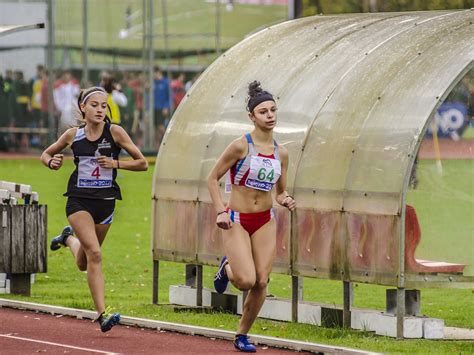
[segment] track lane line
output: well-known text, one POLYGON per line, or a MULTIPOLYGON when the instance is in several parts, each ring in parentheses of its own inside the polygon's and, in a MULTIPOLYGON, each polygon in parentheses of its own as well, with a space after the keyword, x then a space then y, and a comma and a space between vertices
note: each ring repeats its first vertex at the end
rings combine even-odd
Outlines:
POLYGON ((104 354, 117 355, 120 353, 116 353, 99 350, 92 349, 88 348, 78 347, 70 345, 63 344, 50 342, 27 338, 14 336, 10 334, 0 334, 0 337, 8 338, 13 339, 32 342, 48 345, 63 347, 78 350, 92 352, 104 354))

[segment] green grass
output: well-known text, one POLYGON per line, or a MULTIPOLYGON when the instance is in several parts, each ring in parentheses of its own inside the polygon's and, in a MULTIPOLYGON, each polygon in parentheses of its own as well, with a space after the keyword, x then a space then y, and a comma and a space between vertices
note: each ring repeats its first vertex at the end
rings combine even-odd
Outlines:
MULTIPOLYGON (((89 0, 89 28, 91 46, 141 48, 142 20, 141 12, 142 6, 141 1, 119 0, 89 0), (132 12, 138 11, 140 14, 132 22, 132 29, 136 28, 135 36, 124 39, 118 38, 119 30, 125 28, 125 10, 129 4, 132 4, 132 12), (102 15, 107 12, 106 18, 102 15)), ((177 49, 196 48, 214 46, 214 36, 216 32, 216 5, 200 0, 175 0, 167 2, 167 16, 168 32, 171 36, 179 34, 189 36, 177 37, 172 37, 169 47, 177 49), (210 39, 201 38, 202 33, 210 35, 210 39)), ((228 47, 236 43, 249 33, 262 26, 286 20, 287 10, 285 6, 261 6, 236 4, 233 12, 227 12, 224 5, 220 5, 220 30, 222 46, 228 47)), ((82 44, 82 0, 57 1, 57 23, 58 43, 63 39, 71 40, 65 44, 82 44)), ((157 1, 154 7, 154 30, 156 35, 161 35, 163 31, 163 13, 161 5, 157 1)), ((155 41, 155 48, 163 48, 163 39, 158 37, 155 41)))
MULTIPOLYGON (((140 49, 142 45, 142 0, 89 0, 89 17, 88 26, 90 47, 136 49, 140 49), (130 34, 127 38, 119 39, 119 32, 126 27, 125 14, 128 4, 137 16, 132 20, 130 34)), ((173 0, 167 2, 167 29, 170 36, 168 46, 172 50, 182 50, 212 48, 216 48, 216 5, 202 0, 173 0)), ((229 48, 240 41, 247 35, 257 29, 279 22, 285 21, 287 17, 287 7, 282 5, 262 6, 236 4, 233 12, 225 11, 225 4, 220 4, 220 47, 224 49, 229 48)), ((55 38, 57 45, 69 45, 82 46, 82 0, 56 1, 56 34, 55 38)), ((154 46, 155 50, 164 50, 163 29, 163 13, 161 1, 154 1, 154 46)), ((126 63, 140 64, 140 57, 133 60, 127 59, 120 59, 126 63)), ((95 59, 104 62, 105 56, 91 56, 90 60, 93 64, 95 59)), ((80 53, 75 53, 71 60, 80 62, 80 53)), ((207 65, 216 57, 211 55, 204 59, 207 65)), ((202 58, 192 58, 199 62, 202 58)))
MULTIPOLYGON (((103 266, 106 280, 107 302, 126 315, 231 330, 236 329, 240 317, 226 313, 200 314, 189 312, 176 313, 168 303, 168 286, 184 283, 184 265, 168 262, 160 262, 160 273, 159 306, 151 305, 152 285, 152 261, 150 247, 150 233, 151 185, 154 165, 145 173, 119 172, 118 181, 122 188, 124 200, 118 203, 116 218, 103 247, 103 266)), ((379 351, 394 353, 474 353, 474 342, 411 340, 397 341, 390 338, 375 336, 369 333, 258 319, 252 329, 252 333, 379 351)), ((28 298, 9 295, 4 297, 34 302, 86 309, 93 309, 85 274, 78 271, 68 250, 62 249, 54 253, 48 252, 48 274, 38 274, 36 283, 32 287, 32 296, 28 298)), ((69 159, 61 171, 51 171, 42 166, 38 160, 0 160, 0 179, 29 184, 40 193, 40 202, 48 205, 48 238, 55 236, 67 222, 64 211, 66 199, 61 195, 65 191, 67 179, 72 169, 72 163, 69 159)), ((473 290, 422 289, 422 312, 428 316, 444 319, 447 326, 474 328, 473 290)), ((304 278, 304 299, 333 304, 342 304, 342 286, 340 282, 304 278)), ((371 285, 355 284, 355 306, 383 310, 385 306, 385 287, 371 285)), ((289 298, 291 293, 291 281, 288 276, 272 274, 269 291, 276 296, 289 298)), ((204 285, 211 288, 213 268, 204 267, 204 285)), ((457 165, 456 175, 461 174, 462 164, 457 165)), ((465 174, 469 174, 471 165, 467 164, 465 174)), ((450 170, 451 164, 445 164, 445 171, 450 170)), ((422 173, 420 187, 425 180, 422 173)))

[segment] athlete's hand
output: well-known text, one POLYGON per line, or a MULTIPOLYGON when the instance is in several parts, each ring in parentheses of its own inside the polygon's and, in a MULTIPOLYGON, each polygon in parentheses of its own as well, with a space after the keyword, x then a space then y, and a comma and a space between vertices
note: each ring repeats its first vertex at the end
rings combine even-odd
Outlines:
POLYGON ((292 196, 288 196, 284 198, 281 204, 285 207, 289 209, 290 211, 294 211, 296 207, 296 203, 292 196))
POLYGON ((61 167, 63 163, 64 154, 55 154, 51 159, 48 164, 49 167, 54 170, 59 170, 61 167))
POLYGON ((228 230, 228 229, 232 228, 232 222, 227 212, 225 212, 218 215, 217 218, 216 222, 218 227, 222 229, 228 230))
POLYGON ((111 169, 114 168, 114 162, 113 158, 105 156, 99 156, 98 158, 97 156, 97 161, 100 167, 103 168, 111 169))

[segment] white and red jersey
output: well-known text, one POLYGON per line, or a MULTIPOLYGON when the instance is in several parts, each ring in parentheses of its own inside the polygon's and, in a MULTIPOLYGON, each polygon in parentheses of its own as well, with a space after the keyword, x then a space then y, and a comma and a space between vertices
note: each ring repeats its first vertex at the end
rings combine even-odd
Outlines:
POLYGON ((270 155, 264 155, 256 151, 251 135, 248 132, 245 136, 248 144, 248 153, 244 158, 239 160, 232 166, 228 172, 226 182, 226 192, 231 192, 231 185, 238 185, 264 191, 270 191, 278 180, 281 174, 281 164, 278 147, 278 143, 274 142, 274 153, 270 155))

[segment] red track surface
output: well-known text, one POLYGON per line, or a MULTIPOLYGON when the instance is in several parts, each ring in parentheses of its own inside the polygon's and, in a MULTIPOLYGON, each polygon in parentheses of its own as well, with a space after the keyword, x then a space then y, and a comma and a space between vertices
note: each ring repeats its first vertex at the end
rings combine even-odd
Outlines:
MULTIPOLYGON (((53 316, 48 314, 4 308, 0 308, 0 354, 25 353, 29 354, 46 353, 62 354, 109 353, 164 353, 168 354, 191 353, 219 354, 224 353, 237 353, 230 341, 181 334, 169 332, 123 326, 117 326, 107 333, 102 333, 97 324, 87 320, 80 320, 65 316, 53 316)), ((259 346, 257 351, 261 354, 275 354, 292 353, 292 351, 259 346)))
MULTIPOLYGON (((474 139, 462 139, 458 141, 454 141, 450 139, 439 139, 439 147, 440 151, 441 159, 474 159, 474 139)), ((420 159, 436 159, 435 151, 432 139, 424 139, 421 145, 418 155, 420 159)))

